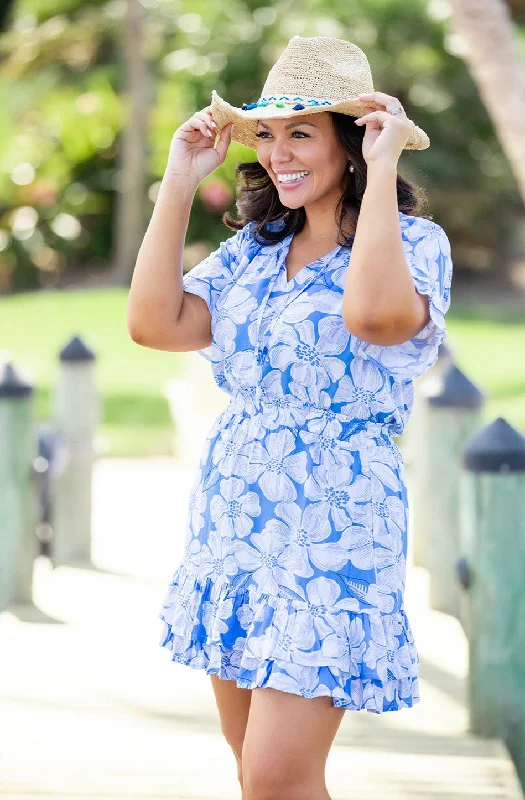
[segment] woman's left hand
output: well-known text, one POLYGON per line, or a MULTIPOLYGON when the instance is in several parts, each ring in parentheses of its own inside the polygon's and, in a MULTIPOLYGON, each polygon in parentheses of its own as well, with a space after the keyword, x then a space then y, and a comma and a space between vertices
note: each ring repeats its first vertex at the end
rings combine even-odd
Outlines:
MULTIPOLYGON (((387 110, 378 109, 364 115, 355 122, 356 125, 366 124, 362 147, 363 156, 367 164, 380 159, 390 159, 396 164, 415 125, 413 121, 408 119, 404 110, 394 115, 387 110)), ((374 92, 372 93, 359 95, 358 99, 366 103, 370 101, 387 109, 394 109, 402 106, 399 100, 395 97, 382 92, 374 92)))

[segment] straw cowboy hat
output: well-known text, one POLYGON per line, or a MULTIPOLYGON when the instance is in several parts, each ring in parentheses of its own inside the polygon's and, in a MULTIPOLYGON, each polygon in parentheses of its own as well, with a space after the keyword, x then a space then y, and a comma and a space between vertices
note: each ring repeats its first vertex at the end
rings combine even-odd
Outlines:
MULTIPOLYGON (((384 110, 384 106, 372 101, 360 101, 356 99, 360 94, 374 92, 371 70, 366 55, 358 46, 345 40, 329 37, 303 37, 295 35, 291 38, 286 48, 269 72, 261 96, 257 102, 245 104, 240 108, 232 106, 213 90, 210 110, 219 132, 227 123, 234 122, 232 138, 252 149, 257 150, 257 120, 262 119, 293 117, 329 110, 358 117, 363 116, 372 107, 384 110)), ((415 124, 403 149, 413 150, 426 149, 431 144, 428 135, 415 124)), ((395 109, 389 109, 389 113, 402 113, 404 109, 400 106, 395 109)))

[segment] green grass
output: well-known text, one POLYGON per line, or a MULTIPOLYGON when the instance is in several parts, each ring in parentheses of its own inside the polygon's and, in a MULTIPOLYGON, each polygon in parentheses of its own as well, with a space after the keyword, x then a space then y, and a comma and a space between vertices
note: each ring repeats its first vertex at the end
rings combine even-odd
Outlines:
POLYGON ((525 311, 494 308, 490 306, 467 306, 453 303, 447 315, 448 344, 455 356, 456 365, 485 393, 486 404, 483 413, 484 421, 489 422, 501 416, 525 435, 525 311))
MULTIPOLYGON (((180 376, 181 362, 179 354, 156 351, 138 346, 128 336, 126 324, 127 290, 123 288, 83 291, 35 292, 0 298, 0 349, 9 351, 17 368, 35 385, 35 408, 38 420, 50 419, 52 396, 58 368, 58 353, 68 340, 77 333, 95 351, 97 384, 103 399, 103 417, 99 431, 105 454, 115 456, 172 455, 174 430, 163 388, 166 381, 180 376)), ((525 312, 512 313, 487 306, 463 306, 453 304, 447 316, 449 344, 455 355, 458 366, 487 394, 484 419, 489 422, 499 415, 525 433, 525 374, 523 353, 525 349, 525 312)))
POLYGON ((127 290, 122 288, 82 291, 34 292, 5 297, 0 300, 0 348, 10 351, 15 365, 35 386, 35 409, 38 419, 50 419, 53 393, 58 370, 58 353, 73 335, 79 335, 96 354, 96 382, 103 401, 102 419, 99 431, 102 446, 108 455, 119 456, 173 454, 173 429, 167 399, 162 393, 165 381, 179 376, 181 365, 179 353, 157 351, 139 346, 130 339, 126 325, 127 290))

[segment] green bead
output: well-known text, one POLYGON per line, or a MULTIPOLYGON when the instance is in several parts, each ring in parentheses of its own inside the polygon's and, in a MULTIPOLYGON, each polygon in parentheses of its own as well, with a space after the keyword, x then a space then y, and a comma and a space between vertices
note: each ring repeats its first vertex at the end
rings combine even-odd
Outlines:
POLYGON ((275 103, 276 107, 283 108, 285 104, 283 103, 285 102, 277 102, 275 103))

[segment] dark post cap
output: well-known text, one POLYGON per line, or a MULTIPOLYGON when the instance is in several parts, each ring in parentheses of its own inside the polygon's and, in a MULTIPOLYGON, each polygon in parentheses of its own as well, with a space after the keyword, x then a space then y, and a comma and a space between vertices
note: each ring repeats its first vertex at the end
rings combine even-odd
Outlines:
POLYGON ((0 378, 0 397, 5 397, 18 398, 31 396, 34 391, 33 386, 25 381, 18 375, 12 362, 8 362, 0 365, 0 370, 2 370, 2 374, 0 378))
POLYGON ((484 403, 484 393, 473 383, 467 377, 456 365, 451 363, 432 385, 432 389, 427 390, 426 395, 427 402, 435 407, 469 408, 473 409, 482 407, 484 403))
POLYGON ((90 361, 95 359, 95 354, 83 341, 79 336, 74 336, 64 347, 60 352, 60 361, 90 361))
POLYGON ((525 471, 525 437, 503 419, 500 417, 477 432, 465 442, 462 452, 462 463, 464 467, 473 472, 497 472, 501 473, 525 471))

